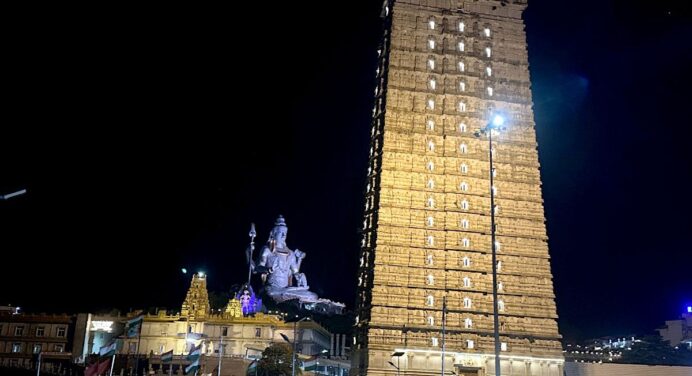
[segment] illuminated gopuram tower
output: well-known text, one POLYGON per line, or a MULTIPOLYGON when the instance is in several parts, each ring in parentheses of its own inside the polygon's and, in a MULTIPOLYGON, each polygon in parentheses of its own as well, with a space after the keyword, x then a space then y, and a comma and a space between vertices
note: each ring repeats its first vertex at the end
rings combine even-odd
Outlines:
POLYGON ((401 375, 441 375, 443 353, 445 374, 495 375, 495 331, 499 332, 501 375, 562 376, 563 361, 550 266, 533 117, 526 42, 522 16, 527 0, 387 0, 383 5, 384 34, 379 53, 362 246, 359 274, 358 311, 352 369, 353 375, 396 375, 398 366, 401 375), (478 134, 496 113, 505 116, 504 128, 492 133, 497 294, 498 326, 494 324, 490 167, 490 144, 487 134, 478 134), (443 324, 443 301, 447 301, 445 319, 443 324))

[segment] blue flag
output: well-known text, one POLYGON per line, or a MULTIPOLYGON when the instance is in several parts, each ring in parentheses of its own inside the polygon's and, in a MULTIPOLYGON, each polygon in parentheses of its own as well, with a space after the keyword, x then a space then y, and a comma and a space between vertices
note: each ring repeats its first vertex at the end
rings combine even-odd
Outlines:
POLYGON ((130 338, 135 337, 139 335, 141 331, 141 328, 144 316, 140 314, 140 316, 128 321, 126 325, 126 335, 130 338))

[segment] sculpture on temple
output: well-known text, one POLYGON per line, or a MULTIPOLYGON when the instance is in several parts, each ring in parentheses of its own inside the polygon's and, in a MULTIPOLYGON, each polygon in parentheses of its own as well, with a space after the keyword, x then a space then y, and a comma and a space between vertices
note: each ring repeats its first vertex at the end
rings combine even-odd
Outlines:
POLYGON ((240 303, 243 316, 249 316, 261 311, 262 307, 262 300, 256 296, 252 288, 249 284, 246 284, 238 291, 235 297, 240 303))
POLYGON ((251 274, 260 274, 265 293, 276 303, 281 303, 290 301, 296 303, 302 309, 331 314, 340 314, 345 306, 341 303, 333 302, 331 300, 319 298, 316 294, 310 291, 306 275, 299 270, 306 254, 297 249, 292 251, 286 243, 288 229, 283 216, 279 216, 275 222, 266 244, 261 248, 258 261, 253 261, 254 241, 256 234, 254 224, 251 225, 251 229, 249 234, 251 241, 246 253, 249 269, 247 286, 250 286, 251 274))

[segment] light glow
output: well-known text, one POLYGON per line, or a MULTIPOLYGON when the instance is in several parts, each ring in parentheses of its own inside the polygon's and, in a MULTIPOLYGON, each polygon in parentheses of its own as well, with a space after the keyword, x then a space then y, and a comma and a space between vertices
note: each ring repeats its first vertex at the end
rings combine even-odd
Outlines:
POLYGON ((104 331, 109 333, 112 332, 113 321, 92 321, 90 331, 104 331))
MULTIPOLYGON (((501 358, 506 359, 528 360, 530 361, 534 360, 541 361, 554 362, 560 364, 564 364, 564 359, 556 358, 549 358, 513 355, 500 355, 501 358)), ((484 357, 490 357, 494 358, 495 355, 490 353, 487 354, 483 353, 471 353, 455 352, 447 350, 444 352, 449 356, 460 356, 474 358, 479 360, 484 357)), ((412 353, 433 354, 437 354, 439 355, 443 352, 436 350, 429 350, 407 349, 395 349, 396 352, 412 353)))
POLYGON ((493 119, 493 125, 497 127, 501 126, 504 124, 505 120, 503 116, 499 115, 495 115, 493 119))

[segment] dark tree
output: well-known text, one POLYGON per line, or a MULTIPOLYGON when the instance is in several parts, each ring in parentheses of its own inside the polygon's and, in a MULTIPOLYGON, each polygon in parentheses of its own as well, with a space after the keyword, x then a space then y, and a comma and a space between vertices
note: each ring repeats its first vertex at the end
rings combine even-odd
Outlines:
MULTIPOLYGON (((290 376, 292 373, 291 361, 292 363, 292 350, 291 345, 284 343, 278 343, 270 346, 265 349, 262 354, 262 357, 258 363, 258 374, 261 376, 290 376)), ((296 363, 296 375, 300 375, 300 371, 298 368, 296 363)))

